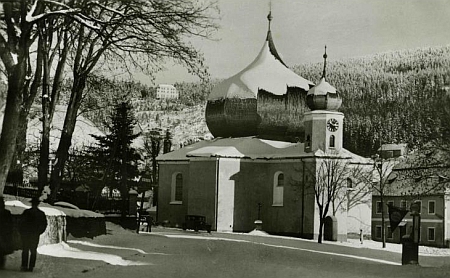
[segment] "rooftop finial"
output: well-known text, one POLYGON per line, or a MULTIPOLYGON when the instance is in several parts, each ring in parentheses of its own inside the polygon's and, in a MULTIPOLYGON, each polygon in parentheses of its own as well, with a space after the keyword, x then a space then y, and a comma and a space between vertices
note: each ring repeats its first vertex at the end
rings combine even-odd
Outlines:
POLYGON ((327 48, 325 44, 325 52, 323 56, 324 60, 324 65, 322 78, 325 78, 326 74, 326 61, 327 57, 326 48, 327 48))
POLYGON ((271 22, 271 21, 273 18, 271 14, 271 8, 272 4, 271 6, 271 0, 269 3, 269 13, 267 17, 267 18, 269 22, 268 25, 269 23, 269 30, 270 32, 271 22))

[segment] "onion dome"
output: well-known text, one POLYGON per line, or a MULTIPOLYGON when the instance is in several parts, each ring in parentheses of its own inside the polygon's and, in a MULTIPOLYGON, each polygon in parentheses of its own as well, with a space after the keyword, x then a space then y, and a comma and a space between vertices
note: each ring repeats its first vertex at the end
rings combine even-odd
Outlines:
POLYGON ((326 81, 326 61, 327 57, 326 50, 326 45, 325 48, 325 54, 323 55, 324 61, 324 67, 322 76, 318 84, 309 90, 307 94, 306 101, 308 107, 312 110, 324 110, 335 111, 339 109, 342 103, 342 99, 341 99, 340 95, 336 89, 326 81))
MULTIPOLYGON (((296 74, 288 68, 276 50, 271 34, 270 25, 272 17, 270 12, 268 16, 269 26, 266 39, 262 48, 253 62, 240 72, 215 86, 209 96, 206 109, 206 123, 211 133, 216 137, 235 137, 260 135, 261 124, 275 130, 284 130, 288 127, 283 127, 279 129, 271 124, 264 125, 264 120, 268 114, 260 110, 262 103, 261 97, 275 99, 280 103, 287 102, 288 94, 298 94, 303 91, 305 95, 313 83, 296 74)), ((287 121, 279 121, 285 125, 287 121)), ((284 104, 282 107, 287 114, 284 104)))

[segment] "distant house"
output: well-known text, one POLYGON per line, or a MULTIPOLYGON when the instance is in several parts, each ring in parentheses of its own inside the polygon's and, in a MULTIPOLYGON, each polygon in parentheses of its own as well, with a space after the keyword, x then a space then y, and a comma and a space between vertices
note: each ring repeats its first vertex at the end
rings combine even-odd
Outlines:
POLYGON ((378 153, 382 155, 380 156, 385 159, 392 158, 394 158, 406 155, 408 149, 407 148, 407 144, 384 144, 378 149, 378 153))
POLYGON ((159 84, 156 91, 156 98, 159 99, 178 99, 179 97, 179 93, 176 88, 172 85, 164 84, 159 84))
MULTIPOLYGON (((450 169, 449 164, 438 150, 434 150, 424 154, 414 154, 401 159, 399 163, 393 167, 392 171, 388 177, 384 197, 384 205, 391 204, 398 207, 402 207, 409 210, 412 203, 417 201, 420 205, 421 220, 420 233, 420 245, 443 247, 449 247, 450 235, 450 169)), ((382 226, 381 223, 381 202, 380 195, 374 192, 372 198, 372 239, 381 241, 382 226)), ((400 243, 402 236, 409 234, 412 228, 412 216, 408 213, 395 231, 392 232, 390 225, 386 224, 386 242, 400 243)), ((386 222, 389 223, 388 211, 387 206, 385 208, 386 222)))

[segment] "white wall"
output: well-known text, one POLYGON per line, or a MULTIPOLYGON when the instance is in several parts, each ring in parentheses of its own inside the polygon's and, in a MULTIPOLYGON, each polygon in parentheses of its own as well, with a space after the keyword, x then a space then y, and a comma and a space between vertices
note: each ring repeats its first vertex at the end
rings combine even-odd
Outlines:
POLYGON ((234 204, 235 186, 235 182, 232 177, 240 172, 240 160, 232 158, 220 158, 218 161, 218 174, 217 211, 217 231, 226 231, 231 232, 233 231, 234 215, 234 204))

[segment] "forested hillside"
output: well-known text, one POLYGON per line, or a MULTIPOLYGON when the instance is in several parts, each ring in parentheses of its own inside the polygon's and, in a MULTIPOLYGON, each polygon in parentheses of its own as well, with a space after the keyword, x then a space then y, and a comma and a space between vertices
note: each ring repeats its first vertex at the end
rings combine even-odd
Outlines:
MULTIPOLYGON (((119 80, 110 80, 97 76, 91 76, 86 89, 90 92, 84 100, 80 110, 83 116, 87 117, 97 125, 101 130, 106 131, 106 126, 110 125, 109 116, 113 109, 116 103, 127 99, 131 101, 135 118, 137 122, 135 131, 145 133, 156 128, 162 132, 169 131, 172 137, 172 145, 175 149, 180 147, 180 145, 186 145, 204 138, 209 132, 207 128, 204 116, 204 111, 206 103, 206 98, 211 89, 212 83, 177 83, 175 85, 180 93, 180 98, 177 100, 163 100, 156 99, 156 88, 147 86, 141 83, 119 80)), ((65 93, 62 99, 63 104, 67 101, 68 93, 65 93)), ((68 83, 66 87, 70 86, 70 82, 66 82, 68 83)))
MULTIPOLYGON (((450 85, 450 46, 421 49, 383 53, 371 56, 335 61, 331 57, 327 62, 327 81, 339 90, 343 98, 343 104, 340 111, 345 113, 344 135, 346 148, 360 155, 369 156, 375 153, 381 143, 407 143, 412 149, 442 135, 443 129, 448 129, 449 124, 443 117, 441 112, 449 103, 447 96, 450 85)), ((95 94, 85 100, 84 107, 85 115, 98 124, 103 125, 111 103, 123 97, 131 97, 137 120, 142 128, 147 129, 155 127, 170 131, 174 137, 174 146, 203 137, 208 131, 204 118, 204 110, 207 97, 212 88, 220 80, 215 80, 208 83, 176 83, 175 86, 180 93, 180 100, 156 100, 155 89, 139 83, 131 82, 100 80, 94 78, 90 85, 90 90, 95 90, 95 94)), ((292 69, 300 75, 314 82, 318 81, 321 76, 323 68, 323 63, 297 65, 292 69)))
MULTIPOLYGON (((340 110, 345 113, 344 144, 346 148, 361 155, 368 156, 375 153, 381 143, 408 143, 411 149, 442 135, 442 128, 448 128, 448 123, 443 121, 441 112, 448 103, 447 95, 450 82, 450 46, 445 47, 420 49, 384 53, 371 56, 340 61, 327 61, 327 81, 339 90, 343 98, 343 104, 340 110)), ((300 75, 316 83, 321 75, 323 67, 321 63, 294 66, 293 70, 300 75)))

